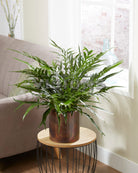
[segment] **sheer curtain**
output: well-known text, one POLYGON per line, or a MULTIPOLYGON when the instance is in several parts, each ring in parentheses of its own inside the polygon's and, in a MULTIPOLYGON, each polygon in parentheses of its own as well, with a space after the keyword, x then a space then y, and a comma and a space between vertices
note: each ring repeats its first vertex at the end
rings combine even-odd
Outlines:
POLYGON ((61 45, 62 46, 66 48, 72 47, 73 48, 77 48, 79 43, 80 43, 80 31, 79 33, 80 27, 80 19, 79 21, 80 13, 80 0, 58 0, 49 0, 48 12, 48 16, 49 34, 49 38, 55 41, 61 45))

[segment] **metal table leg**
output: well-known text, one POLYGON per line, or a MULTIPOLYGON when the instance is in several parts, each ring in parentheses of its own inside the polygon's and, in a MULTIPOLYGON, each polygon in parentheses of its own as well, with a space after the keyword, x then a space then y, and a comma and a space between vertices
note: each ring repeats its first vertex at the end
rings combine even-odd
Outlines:
POLYGON ((49 147, 38 142, 37 143, 37 159, 39 170, 40 173, 63 173, 61 172, 65 173, 65 169, 67 173, 80 173, 78 172, 85 173, 94 173, 96 169, 97 159, 97 141, 94 142, 88 145, 76 148, 70 149, 68 148, 64 149, 65 153, 64 155, 63 153, 61 158, 61 154, 62 150, 63 149, 59 148, 59 158, 55 158, 54 148, 53 147, 49 147), (49 156, 48 152, 49 150, 50 154, 49 156), (51 154, 51 158, 50 156, 51 154))

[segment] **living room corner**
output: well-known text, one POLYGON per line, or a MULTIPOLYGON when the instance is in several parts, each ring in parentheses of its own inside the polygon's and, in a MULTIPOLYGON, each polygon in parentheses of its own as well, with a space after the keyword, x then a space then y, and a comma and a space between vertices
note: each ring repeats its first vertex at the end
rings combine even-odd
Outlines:
MULTIPOLYGON (((137 136, 138 130, 138 71, 137 67, 138 61, 137 57, 138 29, 138 1, 134 0, 78 0, 74 1, 62 0, 57 1, 55 0, 19 0, 21 10, 20 10, 16 26, 14 31, 15 37, 8 36, 9 32, 9 28, 2 5, 0 5, 0 37, 0 140, 0 173, 10 173, 63 172, 78 171, 101 173, 138 173, 138 140, 137 136), (78 127, 80 137, 72 142, 58 141, 62 135, 56 139, 52 139, 58 136, 59 132, 66 131, 67 127, 71 127, 66 133, 75 135, 78 127), (50 131, 50 119, 54 113, 57 118, 53 118, 50 131), (76 111, 79 111, 79 120, 74 118, 76 111), (71 123, 68 121, 71 116, 71 123), (90 63, 93 57, 93 63, 90 63), (74 119, 75 125, 72 122, 74 119), (80 122, 77 128, 78 121, 80 122)), ((0 0, 6 6, 6 1, 12 6, 11 0, 0 0)), ((14 0, 15 4, 19 1, 14 0)))

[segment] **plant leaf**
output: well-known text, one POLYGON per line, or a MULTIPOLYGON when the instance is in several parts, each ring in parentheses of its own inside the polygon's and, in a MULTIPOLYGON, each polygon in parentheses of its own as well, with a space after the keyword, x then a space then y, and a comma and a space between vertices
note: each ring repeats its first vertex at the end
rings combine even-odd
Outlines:
POLYGON ((23 116, 23 120, 24 120, 26 116, 34 107, 38 106, 38 103, 35 103, 30 106, 29 107, 26 111, 24 115, 23 116))
POLYGON ((89 120, 90 118, 90 120, 101 134, 105 136, 104 132, 102 131, 101 130, 94 120, 90 115, 85 112, 82 113, 85 115, 89 120))
POLYGON ((46 129, 46 121, 47 117, 49 114, 51 110, 51 108, 50 108, 46 110, 43 114, 42 120, 39 126, 40 128, 41 124, 42 126, 43 124, 46 129))

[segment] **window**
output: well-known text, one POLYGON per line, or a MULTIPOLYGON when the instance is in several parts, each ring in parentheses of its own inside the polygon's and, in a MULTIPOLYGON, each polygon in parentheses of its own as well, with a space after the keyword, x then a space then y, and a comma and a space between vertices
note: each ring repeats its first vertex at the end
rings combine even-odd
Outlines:
POLYGON ((82 0, 81 3, 81 43, 82 47, 85 46, 91 49, 93 49, 97 51, 95 52, 103 51, 109 48, 114 48, 105 55, 106 63, 109 64, 122 59, 123 63, 118 70, 123 69, 123 71, 117 75, 116 75, 112 81, 108 81, 106 82, 110 84, 110 83, 123 86, 122 90, 129 91, 129 68, 131 64, 132 54, 132 43, 133 33, 132 35, 133 27, 133 0, 82 0))
POLYGON ((96 52, 105 50, 109 48, 115 48, 106 54, 106 59, 107 59, 106 63, 113 63, 113 62, 121 59, 124 61, 118 70, 124 69, 123 71, 114 77, 114 80, 109 80, 110 83, 123 86, 123 87, 118 89, 125 95, 133 96, 133 78, 131 62, 132 62, 133 52, 132 53, 133 47, 133 0, 72 0, 63 0, 59 1, 53 0, 49 0, 49 16, 49 38, 54 40, 62 46, 66 47, 70 47, 77 48, 80 44, 94 50, 96 52))

